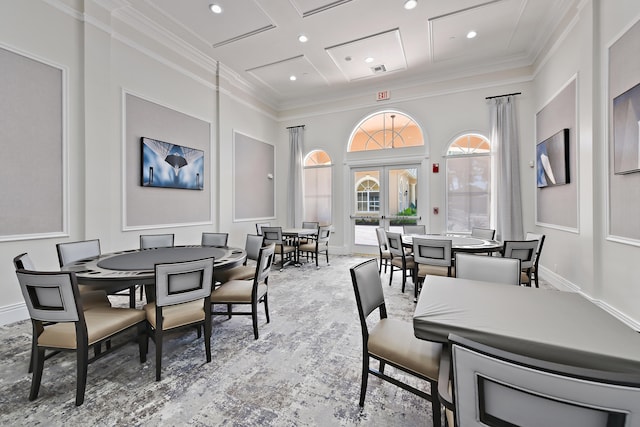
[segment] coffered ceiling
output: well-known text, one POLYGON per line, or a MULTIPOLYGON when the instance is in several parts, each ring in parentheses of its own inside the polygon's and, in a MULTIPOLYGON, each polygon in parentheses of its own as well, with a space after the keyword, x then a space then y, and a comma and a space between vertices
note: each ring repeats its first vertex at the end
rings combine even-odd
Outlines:
POLYGON ((403 7, 405 0, 121 0, 119 14, 142 16, 148 24, 178 40, 209 60, 219 62, 258 95, 276 108, 306 104, 365 91, 486 72, 531 65, 552 32, 556 30, 563 17, 574 4, 576 0, 417 0, 417 6, 410 11, 403 7), (223 13, 211 13, 210 4, 218 4, 223 13), (309 40, 304 44, 297 39, 304 34, 309 40), (466 38, 470 31, 476 31, 476 38, 466 38))

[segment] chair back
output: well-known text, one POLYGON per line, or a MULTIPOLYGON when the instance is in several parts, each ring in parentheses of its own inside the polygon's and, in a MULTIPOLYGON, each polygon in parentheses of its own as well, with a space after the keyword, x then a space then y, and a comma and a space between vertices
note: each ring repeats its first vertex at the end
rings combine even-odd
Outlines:
POLYGON ((13 261, 15 269, 18 270, 22 269, 23 270, 29 270, 34 271, 35 267, 31 259, 28 254, 29 253, 23 253, 13 258, 13 261))
POLYGON ((26 305, 28 309, 31 319, 44 322, 77 322, 84 319, 82 310, 78 308, 80 304, 79 292, 74 272, 47 272, 19 270, 16 273, 26 305))
POLYGON ((457 253, 455 257, 455 270, 457 278, 482 281, 496 283, 512 284, 512 285, 520 286, 521 270, 521 261, 516 258, 507 258, 483 256, 471 254, 457 253))
POLYGON ((155 269, 156 291, 156 306, 160 307, 184 303, 208 297, 211 293, 211 288, 213 276, 213 258, 206 258, 200 260, 172 263, 155 264, 155 269))
POLYGON ((327 246, 330 239, 331 231, 331 226, 327 225, 325 226, 319 226, 317 229, 317 243, 318 247, 325 246, 327 246))
POLYGON ((61 267, 79 260, 95 257, 99 256, 101 254, 100 243, 99 239, 95 239, 91 240, 63 243, 58 243, 56 246, 58 257, 60 267, 61 267))
POLYGON ((535 259, 535 255, 538 247, 538 240, 526 240, 524 241, 505 241, 503 248, 503 257, 508 258, 517 258, 521 260, 521 265, 522 269, 528 269, 532 267, 535 259))
POLYGON ((426 234, 426 226, 422 224, 417 224, 413 225, 403 225, 403 234, 407 234, 424 235, 426 234))
POLYGON ((452 241, 447 239, 442 239, 444 240, 413 237, 413 251, 414 261, 417 263, 429 265, 448 267, 452 267, 452 241))
POLYGON ((375 309, 380 308, 381 312, 381 317, 386 317, 386 309, 382 283, 380 277, 376 258, 363 262, 350 268, 351 279, 355 295, 360 319, 363 332, 368 331, 366 319, 375 309))
POLYGON ((267 283, 271 267, 273 264, 275 256, 275 244, 272 243, 268 245, 261 248, 259 254, 254 282, 254 284, 267 283))
POLYGON ((495 229, 481 228, 477 228, 473 227, 471 231, 471 236, 483 239, 492 240, 494 240, 496 231, 495 229))
POLYGON ((378 242, 379 248, 382 252, 388 250, 388 245, 387 240, 386 233, 385 229, 381 227, 377 227, 376 230, 376 234, 378 242))
POLYGON ((503 351, 457 336, 449 335, 452 351, 453 379, 456 425, 522 425, 577 427, 594 426, 640 426, 640 377, 636 374, 625 374, 586 369, 553 363, 503 351))
POLYGON ((228 240, 228 233, 213 233, 203 232, 202 235, 201 246, 205 246, 226 247, 228 240))
POLYGON ((395 257, 404 258, 405 254, 402 244, 402 234, 398 233, 390 232, 386 232, 387 241, 388 245, 388 249, 392 256, 395 257))
POLYGON ((546 236, 543 234, 538 234, 527 232, 525 238, 525 240, 538 240, 538 243, 535 255, 534 263, 534 267, 537 269, 538 262, 540 257, 545 238, 546 236))
POLYGON ((270 222, 263 222, 261 223, 256 223, 256 231, 258 235, 262 235, 263 234, 262 229, 264 227, 269 227, 271 226, 270 222))
POLYGON ((319 226, 319 222, 302 222, 302 228, 305 229, 317 229, 319 226))
POLYGON ((263 226, 262 229, 262 234, 264 238, 263 244, 265 245, 273 243, 283 245, 282 234, 282 227, 275 227, 263 226))
POLYGON ((158 234, 154 235, 140 235, 140 249, 161 248, 174 246, 174 234, 158 234))
POLYGON ((258 260, 261 247, 262 249, 264 237, 261 235, 257 235, 247 234, 246 239, 245 246, 245 250, 247 254, 247 258, 256 261, 258 260))

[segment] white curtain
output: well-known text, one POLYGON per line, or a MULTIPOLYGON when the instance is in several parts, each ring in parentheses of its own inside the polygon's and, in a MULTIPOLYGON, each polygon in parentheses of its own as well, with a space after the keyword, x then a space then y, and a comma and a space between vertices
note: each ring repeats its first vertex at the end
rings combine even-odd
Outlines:
POLYGON ((496 147, 497 171, 497 201, 496 236, 497 240, 521 240, 523 236, 523 225, 520 180, 519 155, 519 147, 517 121, 515 109, 514 96, 503 96, 490 99, 491 117, 491 136, 492 146, 496 147))
POLYGON ((289 127, 290 163, 289 171, 288 196, 288 226, 294 228, 300 226, 304 220, 304 214, 303 191, 304 186, 303 159, 302 149, 303 145, 303 136, 304 126, 289 127))

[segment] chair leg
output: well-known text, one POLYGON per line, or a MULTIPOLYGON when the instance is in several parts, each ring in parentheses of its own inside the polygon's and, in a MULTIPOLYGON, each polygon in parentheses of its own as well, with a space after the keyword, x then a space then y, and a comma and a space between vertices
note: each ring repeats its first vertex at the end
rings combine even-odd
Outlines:
POLYGON ((252 312, 251 317, 252 315, 252 320, 254 336, 254 339, 258 339, 258 329, 257 308, 257 302, 253 301, 251 305, 252 312))
POLYGON ((32 345, 29 364, 28 373, 32 373, 34 369, 34 365, 37 351, 38 351, 37 344, 37 340, 36 333, 35 330, 32 336, 32 345))
POLYGON ((135 308, 136 306, 136 297, 135 293, 136 289, 136 286, 131 286, 129 289, 129 304, 130 308, 135 308))
POLYGON ((269 295, 265 294, 263 300, 265 310, 266 320, 267 323, 270 323, 270 319, 268 305, 268 296, 269 295))
POLYGON ((437 388, 437 383, 433 382, 430 382, 431 395, 432 401, 431 400, 432 406, 432 419, 434 427, 441 427, 441 405, 440 401, 438 397, 437 388))
POLYGON ((212 357, 211 356, 211 331, 212 327, 211 325, 210 314, 209 317, 209 321, 205 320, 204 325, 204 331, 205 338, 204 336, 205 343, 206 359, 207 363, 211 362, 212 357))
POLYGON ((77 381, 76 401, 75 403, 77 407, 83 404, 86 387, 88 364, 88 347, 80 346, 77 350, 77 381))
POLYGON ((146 332, 146 327, 145 322, 140 322, 137 327, 138 335, 139 353, 140 363, 145 363, 148 350, 148 335, 146 332))
POLYGON ((232 304, 227 304, 227 308, 228 318, 230 319, 232 316, 232 304))
POLYGON ((327 265, 330 265, 329 261, 328 250, 326 252, 326 257, 327 265))
MULTIPOLYGON (((391 286, 393 278, 393 276, 394 268, 392 264, 390 267, 390 268, 389 286, 391 286)), ((386 266, 385 268, 385 273, 386 271, 386 266)))
POLYGON ((31 388, 29 399, 31 401, 35 400, 38 395, 41 382, 44 365, 45 357, 45 350, 38 347, 34 349, 32 363, 33 372, 31 388))
POLYGON ((369 355, 365 346, 363 357, 361 386, 359 406, 363 408, 365 399, 369 373, 369 355))
POLYGON ((155 331, 156 360, 156 381, 160 381, 161 377, 161 367, 162 355, 163 335, 161 330, 157 329, 155 331))

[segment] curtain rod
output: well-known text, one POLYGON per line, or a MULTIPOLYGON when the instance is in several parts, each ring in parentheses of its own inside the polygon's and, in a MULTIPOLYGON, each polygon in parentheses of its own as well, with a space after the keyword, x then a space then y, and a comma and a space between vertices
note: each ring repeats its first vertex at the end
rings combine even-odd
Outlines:
POLYGON ((518 93, 502 94, 504 95, 491 96, 484 98, 487 99, 491 99, 506 96, 512 96, 519 95, 522 93, 520 92, 516 92, 518 93))
POLYGON ((304 128, 306 126, 304 125, 296 125, 298 126, 294 126, 286 127, 286 129, 298 128, 300 127, 304 128))

